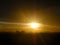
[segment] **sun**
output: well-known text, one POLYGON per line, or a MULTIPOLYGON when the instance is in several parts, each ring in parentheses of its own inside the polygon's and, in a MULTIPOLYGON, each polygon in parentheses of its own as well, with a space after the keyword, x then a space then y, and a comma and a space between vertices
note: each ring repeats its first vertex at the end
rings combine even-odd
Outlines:
POLYGON ((31 28, 35 28, 34 29, 39 27, 39 24, 37 23, 31 23, 29 24, 31 28))
POLYGON ((42 23, 35 22, 31 22, 26 24, 27 25, 26 29, 28 30, 24 30, 28 33, 29 32, 35 33, 39 33, 41 30, 43 25, 42 24, 42 23))

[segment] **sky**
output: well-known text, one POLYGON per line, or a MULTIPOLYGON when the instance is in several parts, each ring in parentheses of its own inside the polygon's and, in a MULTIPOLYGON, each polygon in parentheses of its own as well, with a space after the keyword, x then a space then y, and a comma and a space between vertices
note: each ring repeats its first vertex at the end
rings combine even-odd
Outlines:
POLYGON ((50 1, 46 0, 45 1, 43 0, 39 0, 41 1, 35 0, 28 0, 30 1, 26 0, 19 0, 21 1, 16 0, 14 1, 10 0, 6 1, 7 0, 3 1, 0 1, 0 22, 15 22, 13 23, 17 22, 22 23, 29 22, 35 20, 39 22, 40 23, 41 23, 54 26, 60 26, 60 2, 56 0, 48 0, 50 1))

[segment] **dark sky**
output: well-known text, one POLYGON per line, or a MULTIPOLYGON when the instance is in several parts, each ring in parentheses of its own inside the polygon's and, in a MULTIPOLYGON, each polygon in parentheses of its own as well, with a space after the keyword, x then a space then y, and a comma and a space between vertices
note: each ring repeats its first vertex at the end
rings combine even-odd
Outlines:
POLYGON ((24 0, 16 1, 18 0, 13 1, 9 0, 8 1, 4 0, 6 1, 0 1, 0 21, 11 22, 23 22, 24 17, 25 15, 28 19, 28 21, 31 17, 34 18, 32 17, 37 16, 37 20, 39 20, 39 22, 43 22, 42 23, 51 25, 60 26, 60 2, 56 0, 52 0, 48 1, 49 0, 42 1, 44 0, 37 1, 39 0, 31 0, 27 1, 29 0, 22 1, 24 0), (37 15, 26 15, 27 12, 29 12, 29 14, 34 12, 35 11, 37 15), (26 14, 22 16, 20 13, 26 14), (30 18, 29 19, 29 17, 30 17, 30 18))

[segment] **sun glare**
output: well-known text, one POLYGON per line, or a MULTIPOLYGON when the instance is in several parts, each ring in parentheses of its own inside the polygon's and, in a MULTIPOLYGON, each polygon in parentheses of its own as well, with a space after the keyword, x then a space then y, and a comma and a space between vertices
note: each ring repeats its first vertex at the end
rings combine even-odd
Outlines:
POLYGON ((32 23, 30 24, 31 28, 38 28, 39 26, 39 24, 37 23, 32 23))
POLYGON ((35 28, 34 29, 39 27, 39 24, 37 23, 31 23, 29 24, 31 28, 35 28))
POLYGON ((35 22, 31 22, 26 24, 27 26, 24 28, 22 29, 26 29, 28 30, 23 30, 28 33, 28 32, 39 33, 41 30, 43 25, 40 23, 35 22))

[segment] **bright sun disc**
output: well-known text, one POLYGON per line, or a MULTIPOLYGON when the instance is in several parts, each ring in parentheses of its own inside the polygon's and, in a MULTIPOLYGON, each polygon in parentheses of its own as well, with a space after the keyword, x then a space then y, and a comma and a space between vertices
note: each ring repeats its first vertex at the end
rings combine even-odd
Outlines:
POLYGON ((38 28, 39 26, 39 24, 37 23, 30 23, 30 27, 33 28, 38 28))
POLYGON ((28 30, 25 32, 30 32, 37 33, 41 31, 42 25, 41 23, 33 22, 29 23, 27 23, 28 30))

